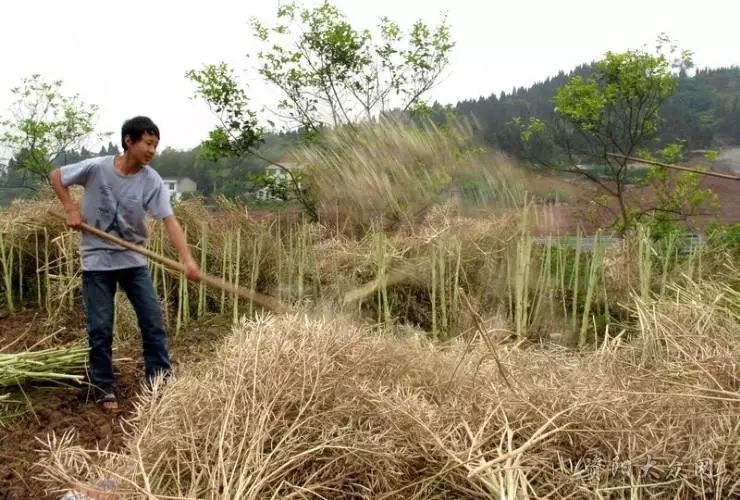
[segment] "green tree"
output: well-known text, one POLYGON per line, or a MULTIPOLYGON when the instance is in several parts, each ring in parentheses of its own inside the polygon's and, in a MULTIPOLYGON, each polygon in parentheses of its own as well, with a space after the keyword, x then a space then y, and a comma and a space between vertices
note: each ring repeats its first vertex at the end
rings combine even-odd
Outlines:
MULTIPOLYGON (((415 22, 408 33, 404 33, 398 24, 386 18, 380 20, 376 37, 368 30, 357 30, 347 20, 343 13, 327 1, 311 10, 293 2, 279 7, 277 12, 278 24, 269 28, 256 19, 251 19, 255 37, 267 47, 258 53, 260 76, 280 90, 282 95, 275 110, 281 120, 296 125, 309 140, 318 141, 324 127, 350 126, 360 120, 374 118, 393 109, 407 111, 425 107, 424 95, 434 86, 448 62, 449 54, 453 46, 445 18, 435 29, 420 21, 415 22)), ((266 163, 279 167, 287 174, 296 197, 310 216, 317 218, 315 201, 308 189, 310 184, 278 162, 259 153, 258 149, 264 141, 265 129, 250 106, 245 87, 238 82, 232 69, 222 63, 208 65, 201 69, 188 71, 186 76, 196 84, 196 95, 204 99, 219 119, 219 123, 202 145, 203 152, 213 158, 252 154, 266 163)), ((271 120, 266 125, 275 126, 271 120)))
MULTIPOLYGON (((645 215, 649 215, 654 237, 659 238, 681 230, 681 223, 686 221, 689 216, 699 214, 700 207, 707 205, 716 206, 718 197, 710 189, 700 188, 700 174, 693 172, 684 172, 679 175, 667 167, 657 166, 647 171, 646 181, 653 189, 655 201, 646 208, 639 211, 635 209, 635 217, 638 221, 645 215)), ((683 144, 677 143, 669 145, 659 152, 661 159, 668 164, 675 164, 683 159, 683 144)), ((705 155, 707 160, 712 161, 716 158, 717 152, 711 151, 705 155)), ((644 152, 642 157, 650 157, 650 153, 644 152)))
MULTIPOLYGON (((636 181, 629 157, 649 154, 656 144, 662 123, 660 109, 676 88, 678 77, 677 71, 691 66, 691 54, 685 51, 679 52, 672 46, 666 48, 667 39, 661 37, 656 54, 639 49, 618 53, 608 52, 603 59, 595 63, 592 72, 587 76, 576 75, 556 91, 554 102, 555 120, 548 129, 540 119, 519 120, 523 150, 528 151, 543 151, 543 135, 548 135, 558 151, 549 151, 549 158, 531 156, 537 163, 578 174, 593 182, 605 194, 595 201, 614 214, 616 227, 623 232, 629 230, 638 220, 657 214, 670 212, 680 216, 687 207, 681 195, 694 190, 699 191, 697 175, 679 175, 673 191, 668 190, 667 171, 655 171, 644 177, 647 182, 660 182, 660 195, 650 208, 638 207, 627 197, 628 185, 636 181)), ((679 145, 668 145, 663 151, 674 160, 678 160, 679 145)), ((688 199, 690 204, 703 202, 708 196, 693 196, 688 199)))
POLYGON ((8 115, 0 120, 0 145, 10 152, 15 161, 14 169, 22 175, 23 183, 31 188, 40 181, 45 181, 55 162, 67 152, 81 148, 82 144, 91 136, 94 130, 93 120, 98 106, 85 104, 77 95, 68 96, 63 93, 61 81, 46 82, 38 73, 22 80, 22 85, 11 90, 15 98, 8 115))
POLYGON ((281 90, 283 97, 277 106, 282 117, 297 124, 309 133, 319 133, 323 127, 350 124, 396 109, 404 111, 425 106, 424 96, 435 85, 448 63, 453 44, 450 39, 449 27, 444 17, 436 27, 431 27, 419 19, 406 32, 395 22, 386 17, 381 18, 375 34, 368 30, 359 30, 352 26, 340 10, 327 1, 314 8, 305 8, 294 2, 278 7, 276 26, 268 27, 257 19, 251 19, 256 38, 264 44, 265 50, 258 52, 260 75, 281 90))
POLYGON ((256 112, 252 110, 245 90, 238 81, 232 69, 223 63, 215 65, 208 65, 200 70, 190 70, 185 75, 196 84, 196 95, 205 100, 220 123, 210 132, 208 138, 200 145, 200 157, 215 162, 231 161, 232 166, 239 165, 238 160, 251 155, 266 163, 279 167, 287 174, 296 196, 308 215, 315 221, 318 217, 315 201, 304 187, 300 177, 278 162, 262 155, 259 151, 260 146, 265 143, 266 131, 259 123, 256 112))

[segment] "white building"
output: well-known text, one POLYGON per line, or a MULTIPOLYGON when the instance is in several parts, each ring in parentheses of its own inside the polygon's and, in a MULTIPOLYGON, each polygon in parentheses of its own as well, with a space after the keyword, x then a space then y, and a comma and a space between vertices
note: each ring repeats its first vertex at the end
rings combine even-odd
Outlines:
POLYGON ((197 183, 188 177, 172 177, 170 178, 162 178, 172 201, 180 201, 183 193, 191 193, 197 190, 197 183))
MULTIPOLYGON (((280 183, 286 185, 289 191, 293 191, 294 187, 289 175, 284 169, 274 165, 270 165, 265 168, 265 177, 272 177, 280 181, 280 183)), ((265 186, 254 192, 257 199, 264 200, 279 200, 272 191, 270 186, 265 186)), ((286 169, 292 173, 300 172, 303 168, 303 166, 293 162, 281 162, 281 165, 286 169)), ((302 187, 300 181, 298 184, 299 188, 302 187)))

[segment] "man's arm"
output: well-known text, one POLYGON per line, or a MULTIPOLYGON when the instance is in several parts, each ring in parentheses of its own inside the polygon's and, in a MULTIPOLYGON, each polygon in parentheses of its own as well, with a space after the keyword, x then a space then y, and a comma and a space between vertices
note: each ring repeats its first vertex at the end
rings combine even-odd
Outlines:
POLYGON ((193 281, 198 281, 201 277, 201 273, 199 268, 192 256, 186 241, 182 228, 174 215, 170 215, 163 219, 165 228, 172 243, 177 250, 181 261, 185 267, 185 273, 187 278, 193 281))
POLYGON ((75 229, 80 229, 83 221, 81 213, 78 205, 72 198, 68 188, 63 185, 61 177, 61 170, 57 167, 49 175, 52 187, 63 206, 66 214, 66 221, 67 225, 75 229))

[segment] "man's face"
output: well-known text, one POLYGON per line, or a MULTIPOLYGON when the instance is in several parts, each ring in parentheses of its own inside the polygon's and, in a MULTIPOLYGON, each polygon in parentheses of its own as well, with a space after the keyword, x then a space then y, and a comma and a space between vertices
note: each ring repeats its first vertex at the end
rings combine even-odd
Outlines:
POLYGON ((126 138, 128 149, 128 153, 139 162, 143 164, 149 164, 155 156, 159 141, 157 137, 147 132, 142 135, 142 139, 135 143, 132 143, 130 137, 126 138))

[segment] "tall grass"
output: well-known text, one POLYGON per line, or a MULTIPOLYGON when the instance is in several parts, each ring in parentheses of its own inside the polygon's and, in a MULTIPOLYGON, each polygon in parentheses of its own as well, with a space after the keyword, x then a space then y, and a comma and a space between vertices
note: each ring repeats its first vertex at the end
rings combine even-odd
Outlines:
POLYGON ((429 121, 415 127, 402 119, 389 120, 376 123, 368 123, 351 128, 338 129, 328 135, 326 147, 305 149, 296 155, 298 160, 307 165, 312 185, 318 199, 320 212, 327 215, 326 225, 332 223, 332 216, 341 217, 343 226, 367 230, 371 225, 380 223, 382 227, 396 227, 400 224, 412 222, 436 204, 451 196, 467 204, 491 206, 511 206, 521 202, 524 195, 523 176, 500 156, 486 151, 477 144, 471 123, 459 122, 442 128, 429 121))
MULTIPOLYGON (((673 284, 699 279, 720 264, 706 265, 710 249, 695 249, 687 254, 676 251, 675 241, 656 242, 643 230, 621 247, 612 240, 592 237, 586 249, 582 239, 535 238, 525 229, 526 214, 501 215, 483 219, 433 211, 420 223, 426 232, 402 228, 393 233, 376 224, 361 240, 342 239, 303 221, 255 222, 245 218, 240 207, 225 207, 217 214, 224 226, 211 225, 204 231, 202 206, 197 201, 178 207, 178 215, 188 232, 188 238, 204 270, 216 270, 229 282, 294 303, 341 304, 344 294, 371 284, 373 292, 360 298, 358 311, 374 322, 387 325, 409 323, 427 329, 433 337, 448 340, 471 326, 459 299, 461 289, 486 314, 505 312, 512 332, 520 338, 556 334, 581 347, 604 334, 608 324, 614 333, 630 314, 624 305, 633 290, 645 301, 662 299, 673 284), (519 223, 522 229, 510 234, 519 223)), ((2 280, 6 308, 40 304, 53 314, 80 310, 80 276, 77 234, 51 226, 12 239, 4 235, 5 257, 2 280), (15 256, 25 253, 22 270, 15 256), (23 288, 24 303, 17 301, 23 288)), ((157 263, 149 266, 164 305, 166 322, 178 333, 195 318, 227 313, 237 322, 241 314, 255 315, 257 308, 221 291, 208 289, 173 275, 157 263)), ((150 249, 176 257, 161 229, 154 225, 149 243, 150 249)))
POLYGON ((14 285, 12 281, 13 273, 13 248, 6 242, 6 238, 1 231, 0 234, 0 264, 2 267, 5 297, 5 301, 7 308, 12 313, 15 309, 13 294, 14 285))

